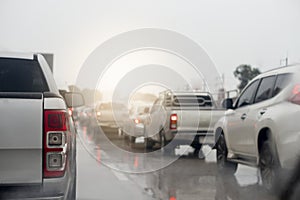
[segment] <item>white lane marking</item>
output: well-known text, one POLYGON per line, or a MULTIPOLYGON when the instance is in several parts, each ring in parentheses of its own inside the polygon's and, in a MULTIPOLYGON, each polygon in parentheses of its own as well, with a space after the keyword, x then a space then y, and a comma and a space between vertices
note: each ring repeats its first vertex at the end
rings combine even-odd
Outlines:
POLYGON ((208 146, 203 146, 202 150, 205 156, 205 162, 208 163, 216 163, 217 161, 216 154, 216 150, 214 149, 212 149, 208 146))
POLYGON ((260 180, 260 176, 259 171, 257 167, 253 167, 240 164, 239 164, 236 172, 235 175, 237 181, 240 186, 245 187, 250 185, 259 184, 260 180))
POLYGON ((139 144, 140 143, 144 143, 145 142, 145 138, 143 137, 138 137, 135 139, 135 143, 139 144))

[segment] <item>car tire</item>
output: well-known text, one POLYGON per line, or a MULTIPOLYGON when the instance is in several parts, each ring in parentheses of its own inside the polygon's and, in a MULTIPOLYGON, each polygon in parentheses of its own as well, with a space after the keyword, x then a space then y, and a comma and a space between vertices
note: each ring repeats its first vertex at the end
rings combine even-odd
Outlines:
POLYGON ((270 141, 268 140, 262 143, 261 149, 259 153, 259 168, 263 185, 266 189, 270 191, 274 190, 274 185, 275 187, 276 180, 279 174, 280 166, 279 159, 276 150, 275 145, 270 141))
POLYGON ((129 141, 131 144, 135 143, 135 141, 136 137, 130 135, 129 137, 129 141))
POLYGON ((218 139, 217 144, 216 142, 217 158, 217 164, 219 172, 227 174, 233 174, 236 172, 237 168, 237 163, 232 162, 228 161, 227 157, 228 153, 228 151, 224 135, 222 134, 221 134, 218 139))
POLYGON ((193 146, 194 150, 193 155, 194 157, 198 157, 199 155, 199 153, 202 147, 202 146, 203 145, 198 142, 193 142, 191 145, 192 148, 193 146))
POLYGON ((164 135, 164 131, 162 128, 159 133, 160 142, 161 150, 166 144, 166 140, 164 135))
POLYGON ((166 139, 164 135, 164 130, 162 129, 159 134, 160 134, 161 152, 162 151, 164 155, 168 156, 172 156, 175 155, 175 147, 174 147, 166 141, 166 139))
POLYGON ((135 137, 130 135, 127 135, 127 133, 124 137, 125 141, 130 144, 134 143, 135 141, 135 137))
POLYGON ((145 148, 148 150, 152 150, 154 145, 154 142, 149 138, 145 138, 145 148))

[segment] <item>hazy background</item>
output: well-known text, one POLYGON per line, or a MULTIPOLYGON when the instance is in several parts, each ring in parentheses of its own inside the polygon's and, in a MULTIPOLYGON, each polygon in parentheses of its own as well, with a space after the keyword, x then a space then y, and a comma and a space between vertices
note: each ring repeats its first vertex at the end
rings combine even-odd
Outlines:
POLYGON ((233 76, 234 69, 240 64, 250 64, 254 67, 258 67, 262 71, 275 67, 280 66, 280 61, 288 55, 290 63, 300 62, 300 25, 300 0, 251 0, 247 1, 235 0, 191 0, 187 1, 179 0, 129 0, 111 1, 91 0, 0 0, 0 50, 17 51, 28 51, 54 53, 54 75, 59 87, 65 89, 67 85, 74 84, 80 68, 87 57, 96 47, 113 36, 128 31, 140 28, 160 28, 172 30, 187 36, 204 48, 215 63, 220 73, 224 75, 226 89, 234 89, 238 83, 233 76))

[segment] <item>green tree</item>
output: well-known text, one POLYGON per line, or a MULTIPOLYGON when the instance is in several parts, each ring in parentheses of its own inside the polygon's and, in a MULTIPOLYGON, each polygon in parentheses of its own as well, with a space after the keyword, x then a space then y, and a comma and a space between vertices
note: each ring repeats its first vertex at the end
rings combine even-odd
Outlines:
POLYGON ((241 65, 239 65, 234 72, 234 75, 240 82, 239 86, 238 84, 238 89, 241 91, 248 83, 248 82, 261 73, 259 69, 257 68, 252 68, 251 65, 243 64, 241 65))

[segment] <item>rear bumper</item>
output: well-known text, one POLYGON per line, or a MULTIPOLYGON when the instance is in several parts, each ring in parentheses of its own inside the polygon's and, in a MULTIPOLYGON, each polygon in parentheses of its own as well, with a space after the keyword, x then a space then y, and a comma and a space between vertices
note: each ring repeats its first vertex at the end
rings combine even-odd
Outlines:
POLYGON ((17 187, 13 186, 15 187, 1 187, 0 192, 0 199, 15 200, 23 199, 30 200, 54 200, 63 200, 65 199, 65 195, 63 194, 50 194, 42 193, 40 189, 39 188, 31 187, 27 187, 21 186, 17 187))
POLYGON ((187 143, 196 143, 203 144, 214 145, 215 141, 213 131, 169 131, 168 133, 167 131, 165 136, 167 140, 174 140, 178 143, 186 144, 187 143))
POLYGON ((71 188, 71 181, 68 176, 68 175, 63 176, 65 177, 60 178, 44 179, 44 180, 42 184, 31 185, 5 186, 1 186, 0 184, 0 199, 4 199, 15 200, 19 199, 38 200, 46 200, 50 199, 61 200, 66 199, 66 197, 69 191, 69 188, 71 188))

